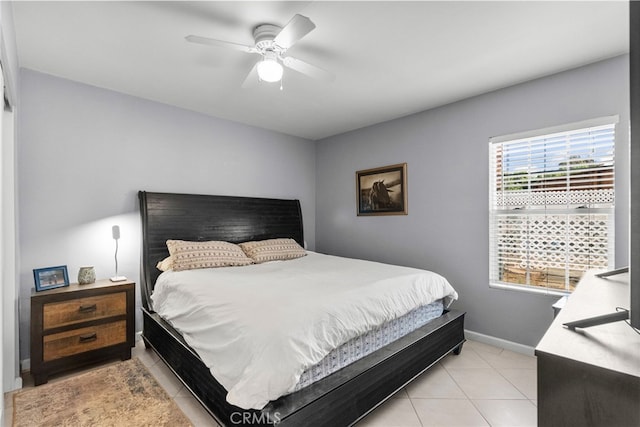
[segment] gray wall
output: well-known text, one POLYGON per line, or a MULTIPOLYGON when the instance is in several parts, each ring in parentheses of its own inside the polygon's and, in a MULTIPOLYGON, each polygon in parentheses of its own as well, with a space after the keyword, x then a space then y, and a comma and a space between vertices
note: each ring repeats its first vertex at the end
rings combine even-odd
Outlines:
MULTIPOLYGON (((94 265, 99 279, 114 275, 114 242, 111 236, 111 225, 120 224, 119 273, 139 282, 140 232, 137 205, 137 190, 287 198, 299 198, 302 205, 306 240, 310 249, 315 247, 315 145, 310 141, 215 118, 22 69, 20 86, 21 104, 18 127, 19 238, 21 263, 20 280, 21 313, 20 317, 21 359, 29 357, 29 296, 34 285, 32 269, 67 264, 71 281, 76 281, 79 266, 94 265)), ((141 329, 139 316, 137 330, 141 329)))
POLYGON ((552 320, 551 304, 558 298, 515 291, 490 288, 488 280, 488 150, 490 137, 616 114, 621 115, 617 131, 616 265, 628 264, 628 192, 629 56, 623 56, 476 97, 442 107, 323 140, 317 144, 316 249, 322 252, 429 269, 446 276, 461 296, 455 307, 467 311, 466 329, 529 346, 535 346, 552 320), (356 217, 355 170, 408 162, 408 216, 356 217))
POLYGON ((431 269, 446 276, 461 294, 456 306, 467 311, 467 329, 526 345, 535 345, 551 322, 553 297, 494 289, 488 287, 488 137, 619 113, 617 156, 617 265, 628 263, 628 134, 629 112, 628 59, 627 55, 417 114, 313 143, 303 139, 254 128, 26 70, 21 70, 18 160, 21 358, 28 358, 29 296, 33 285, 32 268, 66 264, 73 281, 81 265, 95 265, 99 278, 113 275, 113 245, 111 225, 121 225, 120 256, 120 273, 138 281, 140 235, 136 199, 138 190, 301 198, 308 247, 323 252, 431 269), (355 170, 408 162, 409 216, 356 217, 355 170))

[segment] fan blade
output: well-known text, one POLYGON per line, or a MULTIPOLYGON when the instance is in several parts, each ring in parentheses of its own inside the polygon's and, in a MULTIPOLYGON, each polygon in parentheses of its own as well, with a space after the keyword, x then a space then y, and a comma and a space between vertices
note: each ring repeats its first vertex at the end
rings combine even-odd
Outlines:
POLYGON ((285 25, 285 26, 274 39, 274 43, 285 50, 289 48, 299 40, 315 28, 315 24, 307 17, 297 14, 285 25))
POLYGON ((247 76, 243 82, 241 86, 241 88, 245 89, 248 88, 255 86, 258 82, 257 63, 256 63, 250 71, 247 76))
POLYGON ((253 47, 225 41, 192 35, 189 35, 184 38, 189 42, 206 45, 221 47, 229 48, 247 53, 254 53, 258 51, 253 47))
POLYGON ((292 57, 284 57, 283 62, 284 66, 309 76, 321 80, 328 81, 332 81, 336 78, 332 73, 313 65, 292 57))

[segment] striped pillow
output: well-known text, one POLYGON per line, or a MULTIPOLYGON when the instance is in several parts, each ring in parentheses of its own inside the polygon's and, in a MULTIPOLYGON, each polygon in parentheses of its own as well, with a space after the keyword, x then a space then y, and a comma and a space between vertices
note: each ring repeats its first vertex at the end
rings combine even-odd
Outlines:
POLYGON ((295 259, 306 255, 306 251, 294 240, 289 238, 279 238, 260 241, 255 241, 240 243, 239 245, 248 257, 252 259, 254 263, 261 263, 269 261, 295 259))
POLYGON ((246 256, 239 246, 228 242, 220 241, 206 241, 202 242, 175 240, 167 240, 167 245, 172 261, 172 269, 176 271, 205 268, 210 268, 230 266, 244 266, 252 264, 252 260, 246 256))

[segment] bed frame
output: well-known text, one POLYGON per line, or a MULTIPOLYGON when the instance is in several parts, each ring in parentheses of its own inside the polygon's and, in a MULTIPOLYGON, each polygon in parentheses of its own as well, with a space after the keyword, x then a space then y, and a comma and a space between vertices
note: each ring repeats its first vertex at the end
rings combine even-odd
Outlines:
POLYGON ((154 349, 192 393, 221 425, 342 426, 352 425, 383 402, 413 379, 451 352, 459 354, 465 340, 463 328, 465 312, 448 311, 417 330, 305 388, 271 402, 262 411, 241 409, 225 402, 226 390, 218 383, 193 349, 188 346, 180 334, 153 311, 150 298, 156 280, 160 273, 154 266, 168 255, 166 239, 197 240, 222 240, 236 243, 288 236, 304 246, 302 215, 299 201, 276 199, 141 192, 139 196, 142 230, 141 291, 142 295, 143 331, 142 337, 146 346, 154 349))

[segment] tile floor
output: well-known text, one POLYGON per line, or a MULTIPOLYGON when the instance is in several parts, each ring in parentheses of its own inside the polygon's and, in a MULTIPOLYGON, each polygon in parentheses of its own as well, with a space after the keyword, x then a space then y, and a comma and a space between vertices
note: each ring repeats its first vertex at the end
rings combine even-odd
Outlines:
MULTIPOLYGON (((460 356, 448 356, 358 423, 358 427, 451 426, 537 426, 536 392, 536 363, 535 358, 473 341, 467 341, 460 356)), ((138 341, 131 355, 138 356, 196 427, 205 426, 217 426, 217 424, 152 350, 146 350, 142 341, 138 341)), ((11 426, 12 406, 11 393, 6 393, 5 398, 5 426, 11 426)), ((24 387, 34 386, 27 374, 24 379, 24 387)), ((78 373, 74 373, 54 377, 49 381, 55 381, 78 373)))

